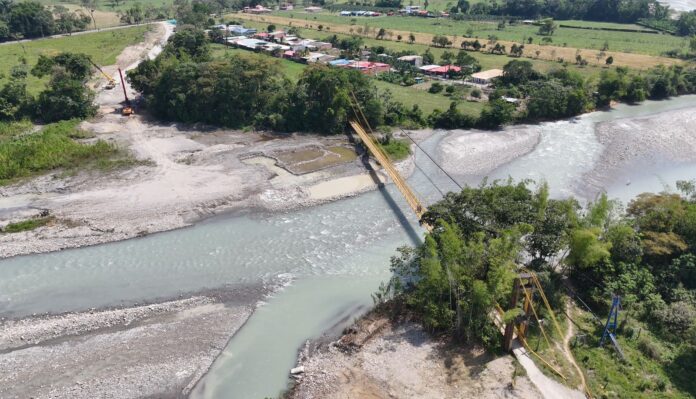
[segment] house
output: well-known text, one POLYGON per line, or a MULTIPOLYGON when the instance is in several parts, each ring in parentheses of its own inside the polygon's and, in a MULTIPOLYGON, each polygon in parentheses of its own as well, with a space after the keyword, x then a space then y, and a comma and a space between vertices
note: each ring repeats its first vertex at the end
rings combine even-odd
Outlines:
POLYGON ((406 55, 408 56, 403 56, 398 58, 399 62, 400 61, 406 62, 415 66, 416 67, 421 67, 422 65, 423 60, 422 56, 416 55, 406 55))
POLYGON ((351 11, 342 11, 338 14, 341 16, 350 16, 352 15, 351 11))
POLYGON ((237 40, 235 44, 239 47, 241 47, 250 50, 255 50, 258 48, 270 43, 266 42, 266 41, 250 38, 246 39, 237 40))
POLYGON ((301 59, 306 63, 317 63, 326 64, 335 59, 337 57, 317 52, 311 52, 306 55, 301 59))
POLYGON ((430 64, 431 65, 427 65, 419 67, 419 70, 424 73, 429 73, 429 71, 435 69, 440 68, 440 65, 430 64))
POLYGON ((304 10, 305 12, 312 13, 321 12, 322 10, 322 8, 320 7, 312 6, 310 7, 305 7, 304 10))
POLYGON ((493 69, 489 70, 483 71, 471 75, 471 81, 476 84, 487 85, 491 84, 492 80, 499 77, 503 76, 503 71, 499 69, 493 69))
POLYGON ((229 30, 229 33, 235 36, 252 36, 257 33, 257 30, 252 28, 244 28, 243 26, 239 25, 230 25, 230 26, 226 28, 229 30))
POLYGON ((289 11, 294 9, 294 5, 290 3, 283 3, 285 4, 281 4, 280 9, 281 10, 285 11, 289 11))
POLYGON ((272 10, 261 5, 257 5, 253 8, 249 7, 244 7, 243 10, 244 13, 257 14, 261 14, 270 13, 272 10))
POLYGON ((416 14, 420 11, 420 6, 408 6, 398 12, 409 15, 416 14))
POLYGON ((345 59, 337 59, 328 62, 329 65, 339 67, 347 67, 354 61, 352 61, 345 59))
POLYGON ((346 67, 356 69, 367 75, 376 75, 380 73, 387 72, 390 70, 390 65, 385 63, 374 62, 366 61, 354 61, 346 67))
POLYGON ((327 50, 332 48, 332 44, 327 42, 324 42, 316 41, 312 43, 314 47, 318 49, 319 50, 327 50))
POLYGON ((457 66, 451 65, 444 65, 446 66, 441 66, 437 68, 433 68, 428 70, 428 73, 435 75, 442 76, 446 76, 450 73, 453 72, 457 73, 461 73, 461 68, 457 66))

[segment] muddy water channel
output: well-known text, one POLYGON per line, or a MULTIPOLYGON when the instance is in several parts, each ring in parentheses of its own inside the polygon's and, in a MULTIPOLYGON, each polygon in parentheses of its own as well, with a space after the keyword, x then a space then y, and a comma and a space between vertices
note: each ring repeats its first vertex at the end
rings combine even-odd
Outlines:
MULTIPOLYGON (((234 290, 236 286, 259 283, 284 287, 266 299, 235 336, 191 394, 197 398, 257 398, 276 395, 288 385, 288 372, 306 339, 318 337, 327 330, 339 330, 371 304, 370 294, 388 277, 389 258, 398 246, 416 244, 424 234, 391 184, 383 190, 291 213, 224 216, 184 229, 106 245, 0 260, 0 316, 18 317, 41 312, 61 312, 171 298, 184 293, 219 288, 234 290)), ((689 149, 695 154, 692 158, 681 152, 672 157, 663 148, 670 145, 669 129, 685 130, 679 116, 696 113, 696 95, 663 102, 650 102, 637 107, 621 106, 613 111, 590 114, 574 120, 514 128, 533 132, 535 141, 527 152, 494 167, 486 176, 547 179, 555 196, 575 195, 588 200, 602 190, 625 201, 640 191, 659 191, 678 180, 696 177, 696 148, 689 149), (661 153, 654 161, 647 162, 644 154, 633 151, 614 159, 607 151, 623 151, 630 143, 599 140, 597 131, 602 128, 631 131, 643 128, 660 131, 661 153), (648 121, 666 114, 673 125, 661 124, 658 130, 648 121)), ((455 186, 418 150, 416 171, 408 181, 427 202, 436 201, 440 191, 455 190, 455 186)), ((453 134, 437 131, 420 145, 444 164, 452 164, 452 173, 460 182, 474 184, 481 180, 483 173, 456 173, 456 163, 445 162, 441 147, 453 134)), ((456 145, 467 146, 466 136, 456 145)), ((690 126, 692 136, 696 134, 696 126, 690 126)), ((685 146, 683 139, 673 145, 685 146)), ((647 130, 642 137, 652 137, 647 130)), ((465 136, 472 132, 456 133, 465 136)))

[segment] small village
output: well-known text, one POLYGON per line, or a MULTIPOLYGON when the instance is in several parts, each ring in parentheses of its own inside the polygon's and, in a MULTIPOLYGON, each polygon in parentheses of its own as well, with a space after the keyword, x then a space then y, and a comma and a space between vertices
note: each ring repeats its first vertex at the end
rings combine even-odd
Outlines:
POLYGON ((245 27, 241 25, 226 25, 222 24, 211 27, 223 32, 222 41, 226 45, 250 51, 261 52, 271 56, 282 58, 305 64, 322 64, 340 68, 354 69, 371 76, 376 76, 383 73, 400 71, 395 65, 410 65, 410 70, 416 73, 415 82, 420 83, 428 79, 447 81, 451 83, 466 84, 484 89, 488 87, 495 78, 502 76, 502 69, 493 69, 477 72, 469 75, 464 72, 462 66, 449 64, 445 65, 431 64, 423 65, 423 57, 414 53, 394 58, 387 54, 373 54, 366 48, 360 51, 358 57, 350 60, 345 53, 328 42, 302 38, 285 30, 277 30, 270 32, 260 32, 256 29, 245 27))

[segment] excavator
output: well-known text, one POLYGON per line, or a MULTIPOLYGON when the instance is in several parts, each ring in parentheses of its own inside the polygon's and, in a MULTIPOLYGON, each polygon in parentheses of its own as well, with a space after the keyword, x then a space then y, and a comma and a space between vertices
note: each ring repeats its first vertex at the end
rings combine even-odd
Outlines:
MULTIPOLYGON (((124 80, 121 69, 118 69, 125 100, 123 108, 121 110, 122 116, 129 116, 133 114, 133 108, 127 94, 124 80)), ((115 88, 116 84, 115 79, 108 74, 102 70, 102 68, 98 65, 90 58, 88 58, 91 64, 106 78, 107 82, 105 89, 108 90, 115 88)))
POLYGON ((100 66, 99 66, 90 58, 88 58, 91 64, 106 78, 107 82, 105 89, 109 90, 113 89, 116 85, 116 83, 115 79, 103 71, 100 66))

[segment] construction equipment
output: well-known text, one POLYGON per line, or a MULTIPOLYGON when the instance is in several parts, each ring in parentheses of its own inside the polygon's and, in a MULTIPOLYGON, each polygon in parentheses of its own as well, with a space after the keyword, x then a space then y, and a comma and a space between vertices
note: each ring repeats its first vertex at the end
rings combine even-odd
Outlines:
POLYGON ((133 114, 133 109, 131 105, 131 103, 127 95, 125 82, 123 76, 122 72, 120 68, 118 68, 118 70, 120 78, 124 96, 125 99, 123 107, 121 111, 122 115, 125 116, 129 116, 133 114))
POLYGON ((109 90, 113 89, 116 85, 116 83, 115 79, 108 74, 102 70, 102 68, 95 63, 91 58, 88 58, 89 62, 107 79, 107 83, 105 87, 105 89, 109 90))

